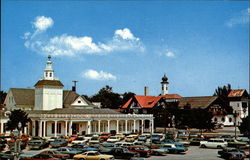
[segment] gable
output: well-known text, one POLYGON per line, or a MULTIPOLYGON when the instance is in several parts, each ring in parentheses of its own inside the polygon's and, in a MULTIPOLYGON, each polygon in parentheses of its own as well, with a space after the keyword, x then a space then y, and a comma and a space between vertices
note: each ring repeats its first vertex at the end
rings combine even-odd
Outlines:
POLYGON ((75 99, 75 101, 70 105, 75 106, 88 106, 89 105, 80 95, 79 97, 75 99))

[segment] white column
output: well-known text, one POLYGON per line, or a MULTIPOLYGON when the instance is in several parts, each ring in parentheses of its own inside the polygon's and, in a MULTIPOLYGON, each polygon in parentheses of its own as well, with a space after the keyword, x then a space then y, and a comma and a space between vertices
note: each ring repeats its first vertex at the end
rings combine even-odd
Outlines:
POLYGON ((87 123, 87 134, 91 134, 91 122, 90 119, 87 123))
POLYGON ((98 120, 98 133, 102 132, 101 131, 100 128, 101 120, 98 120))
POLYGON ((42 137, 42 120, 40 120, 39 123, 39 135, 37 136, 42 137))
POLYGON ((65 132, 65 136, 67 136, 68 125, 68 121, 65 121, 65 129, 64 127, 65 132))
POLYGON ((4 132, 3 127, 4 123, 1 122, 0 134, 1 133, 3 133, 4 132))
POLYGON ((129 131, 127 130, 128 128, 127 124, 128 126, 128 122, 129 121, 125 120, 125 133, 127 133, 129 131))
POLYGON ((108 130, 107 128, 109 134, 110 132, 110 120, 108 120, 108 130))
POLYGON ((136 120, 134 120, 134 127, 133 125, 134 131, 133 132, 137 131, 136 130, 136 120))
POLYGON ((46 121, 43 121, 43 137, 46 137, 46 121))
POLYGON ((141 125, 141 132, 144 133, 144 120, 141 120, 142 124, 141 125))
POLYGON ((117 120, 117 128, 116 132, 119 133, 119 120, 117 120))
POLYGON ((72 135, 72 121, 70 119, 69 124, 69 136, 72 135))
POLYGON ((153 120, 149 121, 151 122, 151 132, 153 135, 154 131, 154 121, 153 120))
POLYGON ((27 127, 24 127, 24 134, 27 135, 27 127))
POLYGON ((54 121, 54 137, 58 136, 57 135, 57 121, 54 121))

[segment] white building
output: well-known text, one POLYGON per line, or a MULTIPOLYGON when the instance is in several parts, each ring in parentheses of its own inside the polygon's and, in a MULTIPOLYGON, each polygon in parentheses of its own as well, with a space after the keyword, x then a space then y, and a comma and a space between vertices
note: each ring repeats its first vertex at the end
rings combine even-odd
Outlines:
MULTIPOLYGON (((51 136, 79 134, 85 134, 109 132, 113 130, 117 133, 127 133, 136 131, 141 132, 153 132, 153 115, 134 114, 123 114, 110 109, 101 109, 90 102, 86 99, 75 92, 75 90, 63 90, 63 85, 60 80, 54 77, 54 71, 52 68, 52 64, 51 57, 49 56, 43 76, 35 85, 35 89, 26 89, 10 88, 4 102, 5 107, 8 112, 15 109, 21 109, 26 111, 31 119, 32 120, 25 129, 24 132, 30 135, 37 136, 51 136), (146 121, 150 124, 148 128, 145 128, 146 121)), ((8 119, 4 113, 2 113, 0 124, 0 134, 5 132, 4 126, 8 119)))

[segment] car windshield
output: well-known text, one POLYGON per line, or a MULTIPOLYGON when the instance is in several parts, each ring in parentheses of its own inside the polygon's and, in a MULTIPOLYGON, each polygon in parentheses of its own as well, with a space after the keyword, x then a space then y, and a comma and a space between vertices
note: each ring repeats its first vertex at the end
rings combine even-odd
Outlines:
POLYGON ((112 136, 108 139, 118 139, 116 137, 112 136))
POLYGON ((84 140, 84 138, 83 137, 79 137, 74 140, 84 140))
POLYGON ((100 138, 98 137, 92 137, 91 140, 98 140, 100 138))

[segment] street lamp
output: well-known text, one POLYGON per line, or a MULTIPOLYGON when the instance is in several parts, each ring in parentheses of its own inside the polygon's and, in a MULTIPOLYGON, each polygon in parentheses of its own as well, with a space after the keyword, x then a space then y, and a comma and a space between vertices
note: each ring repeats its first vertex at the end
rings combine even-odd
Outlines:
POLYGON ((238 113, 235 111, 234 110, 233 117, 234 115, 234 119, 235 123, 234 121, 235 129, 235 138, 236 140, 236 136, 237 132, 236 134, 237 130, 236 132, 237 126, 237 119, 238 113))

